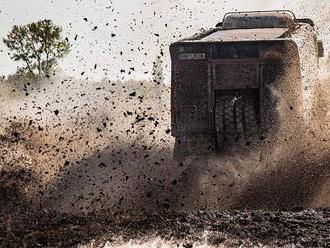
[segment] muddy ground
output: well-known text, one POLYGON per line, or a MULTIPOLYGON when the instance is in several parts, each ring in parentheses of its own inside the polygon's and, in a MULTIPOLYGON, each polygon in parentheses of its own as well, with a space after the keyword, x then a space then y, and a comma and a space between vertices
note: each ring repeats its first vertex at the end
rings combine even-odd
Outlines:
POLYGON ((45 212, 33 213, 21 213, 17 215, 10 215, 1 218, 1 226, 0 243, 1 247, 111 247, 247 247, 328 247, 330 243, 329 227, 330 221, 330 209, 321 210, 307 210, 299 212, 236 211, 210 212, 170 213, 158 215, 144 216, 139 218, 111 217, 94 215, 84 216, 74 216, 45 212))

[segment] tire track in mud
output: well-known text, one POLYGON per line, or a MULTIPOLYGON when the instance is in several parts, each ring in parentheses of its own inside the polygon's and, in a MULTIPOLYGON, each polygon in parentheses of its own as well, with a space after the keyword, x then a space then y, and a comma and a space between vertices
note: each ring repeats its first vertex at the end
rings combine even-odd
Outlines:
POLYGON ((328 227, 330 223, 330 213, 328 209, 308 210, 298 212, 237 211, 208 212, 204 211, 197 211, 186 213, 165 213, 158 215, 147 215, 137 218, 128 218, 123 216, 113 217, 94 215, 85 216, 81 215, 77 216, 45 212, 23 213, 10 216, 6 219, 1 219, 0 246, 5 247, 34 247, 38 246, 47 247, 130 247, 134 245, 138 247, 145 247, 155 245, 162 247, 237 247, 241 246, 254 247, 289 247, 293 246, 304 247, 326 247, 330 243, 328 227))

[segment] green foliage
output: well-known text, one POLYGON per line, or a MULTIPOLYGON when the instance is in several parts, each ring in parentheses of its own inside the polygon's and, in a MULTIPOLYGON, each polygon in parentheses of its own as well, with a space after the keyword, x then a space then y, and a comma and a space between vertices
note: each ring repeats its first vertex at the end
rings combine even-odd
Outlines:
POLYGON ((69 42, 61 38, 62 29, 50 20, 41 20, 43 21, 34 22, 26 25, 20 26, 15 25, 3 41, 12 53, 11 58, 16 61, 22 61, 25 63, 25 67, 19 69, 20 73, 26 73, 41 76, 48 76, 50 72, 57 64, 57 60, 65 56, 69 51, 69 42))

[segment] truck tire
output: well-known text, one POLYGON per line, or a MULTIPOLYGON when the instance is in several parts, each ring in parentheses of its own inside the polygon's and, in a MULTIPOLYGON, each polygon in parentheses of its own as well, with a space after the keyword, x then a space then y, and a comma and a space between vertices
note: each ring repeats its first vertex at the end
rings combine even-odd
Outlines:
POLYGON ((235 115, 235 105, 234 98, 230 98, 225 101, 224 118, 224 129, 225 143, 228 145, 233 144, 235 141, 236 132, 235 115))
POLYGON ((216 145, 218 148, 224 144, 225 137, 224 132, 224 124, 225 126, 224 119, 224 101, 223 103, 219 97, 216 102, 215 111, 215 123, 216 141, 216 145))
POLYGON ((245 108, 244 99, 240 98, 236 101, 235 106, 235 120, 236 130, 236 134, 235 138, 236 142, 240 142, 244 140, 244 114, 245 108))
POLYGON ((244 134, 246 139, 247 139, 254 135, 258 132, 258 126, 257 113, 255 103, 255 99, 252 97, 247 96, 244 100, 244 134))
POLYGON ((216 140, 218 149, 220 149, 224 146, 227 145, 232 144, 235 138, 236 131, 235 120, 235 104, 233 101, 234 97, 232 96, 222 96, 224 97, 220 97, 216 100, 215 113, 215 118, 216 140))
POLYGON ((218 150, 222 150, 225 146, 237 144, 243 141, 246 141, 258 132, 258 124, 256 107, 255 103, 255 99, 251 96, 243 96, 239 97, 231 96, 222 96, 217 98, 215 106, 215 122, 216 138, 217 146, 218 150))

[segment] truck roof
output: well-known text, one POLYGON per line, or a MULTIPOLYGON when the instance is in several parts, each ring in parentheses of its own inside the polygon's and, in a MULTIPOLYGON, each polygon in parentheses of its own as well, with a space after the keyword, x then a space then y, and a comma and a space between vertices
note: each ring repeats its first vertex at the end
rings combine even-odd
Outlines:
POLYGON ((279 10, 275 11, 262 11, 240 12, 234 12, 228 13, 224 16, 223 21, 214 28, 200 33, 188 38, 184 39, 178 42, 217 42, 252 41, 275 40, 288 38, 289 31, 296 28, 298 23, 302 24, 303 23, 307 24, 313 27, 314 25, 313 21, 309 19, 296 19, 295 15, 291 11, 283 10, 279 10))
POLYGON ((185 42, 183 43, 190 42, 200 42, 204 43, 209 42, 226 42, 247 41, 266 41, 284 39, 288 38, 288 34, 290 33, 290 28, 273 28, 251 29, 240 29, 224 30, 220 28, 213 28, 213 29, 197 34, 191 37, 180 40, 178 43, 185 42))
POLYGON ((234 12, 228 13, 224 16, 222 24, 222 29, 228 30, 231 29, 246 29, 269 28, 289 28, 293 26, 296 18, 294 14, 290 11, 253 11, 251 12, 234 12))
POLYGON ((202 41, 221 41, 225 42, 234 41, 240 41, 263 40, 272 40, 280 38, 282 38, 289 29, 285 28, 264 28, 262 29, 243 29, 223 30, 219 30, 205 37, 200 39, 202 41))

